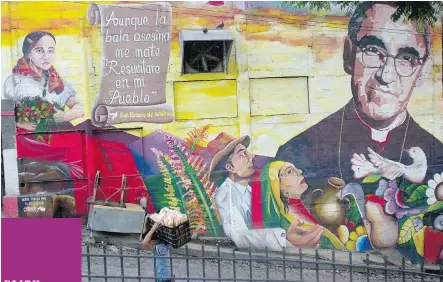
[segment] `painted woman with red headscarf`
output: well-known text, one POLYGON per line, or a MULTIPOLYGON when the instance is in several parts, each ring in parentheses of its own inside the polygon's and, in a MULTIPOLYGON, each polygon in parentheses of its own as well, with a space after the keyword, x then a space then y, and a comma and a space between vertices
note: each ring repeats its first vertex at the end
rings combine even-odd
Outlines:
POLYGON ((33 194, 41 192, 57 192, 62 191, 73 196, 74 185, 72 179, 83 178, 82 150, 78 142, 82 140, 80 134, 52 134, 56 127, 60 129, 72 129, 71 120, 82 117, 84 113, 83 104, 76 99, 76 91, 67 83, 62 78, 53 66, 56 50, 56 40, 53 34, 43 31, 34 31, 25 36, 22 47, 23 56, 19 58, 12 70, 12 74, 5 81, 2 98, 11 101, 15 105, 17 144, 17 157, 19 161, 20 183, 20 194, 33 194))
MULTIPOLYGON (((24 39, 22 48, 23 56, 17 62, 10 76, 5 80, 4 95, 4 99, 10 99, 19 104, 25 100, 30 101, 35 98, 39 102, 47 101, 50 108, 48 114, 53 116, 54 121, 57 123, 70 121, 83 116, 84 111, 83 106, 76 98, 76 91, 65 81, 60 76, 53 66, 56 49, 56 39, 51 33, 43 31, 36 31, 28 34, 24 39), (63 110, 66 106, 70 109, 67 111, 63 110), (55 109, 56 104, 60 109, 55 109)), ((32 109, 31 102, 25 106, 24 111, 33 113, 25 117, 22 113, 18 113, 17 127, 22 129, 35 131, 39 119, 48 118, 42 116, 43 109, 32 109)))
MULTIPOLYGON (((14 101, 16 113, 17 141, 17 157, 19 161, 20 183, 20 194, 51 193, 61 193, 70 195, 75 198, 75 214, 87 214, 87 198, 91 193, 91 184, 94 180, 95 172, 99 171, 109 191, 99 192, 96 199, 106 198, 113 194, 121 185, 121 178, 123 174, 127 176, 127 190, 125 198, 128 202, 135 202, 144 197, 148 197, 143 181, 138 170, 131 152, 124 143, 104 140, 85 134, 83 125, 75 127, 69 122, 84 115, 84 109, 82 103, 77 100, 75 90, 58 73, 53 66, 56 48, 56 39, 51 33, 43 31, 36 31, 28 34, 24 39, 22 50, 23 55, 14 67, 10 76, 6 79, 3 99, 8 99, 14 101), (87 151, 92 155, 93 162, 87 162, 87 151)), ((118 193, 111 201, 119 198, 118 193)))

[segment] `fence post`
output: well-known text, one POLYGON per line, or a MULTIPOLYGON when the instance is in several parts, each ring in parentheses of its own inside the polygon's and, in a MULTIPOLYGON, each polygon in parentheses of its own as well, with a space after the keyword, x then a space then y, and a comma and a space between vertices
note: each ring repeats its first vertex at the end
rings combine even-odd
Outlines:
POLYGON ((369 282, 369 271, 370 273, 369 266, 369 254, 366 254, 366 259, 367 273, 366 271, 367 275, 367 282, 369 282))
POLYGON ((424 264, 423 259, 420 263, 420 271, 421 281, 424 282, 424 264))
POLYGON ((122 282, 124 282, 124 267, 123 254, 123 250, 121 245, 120 248, 120 262, 121 270, 122 282))
MULTIPOLYGON (((221 269, 220 254, 220 247, 221 246, 217 245, 217 256, 218 272, 218 278, 222 278, 221 277, 221 269)), ((220 279, 217 281, 221 282, 221 280, 220 279)))
POLYGON ((89 257, 90 253, 89 245, 90 244, 86 243, 87 257, 87 263, 88 277, 88 281, 91 281, 91 271, 90 267, 91 269, 90 262, 90 255, 89 257))
POLYGON ((300 266, 300 281, 303 281, 303 266, 302 268, 303 262, 302 250, 303 249, 299 248, 299 252, 300 266))
POLYGON ((333 278, 333 282, 335 282, 335 275, 336 269, 335 265, 336 267, 335 262, 335 252, 336 251, 332 250, 332 264, 333 278))
POLYGON ((318 264, 319 258, 318 249, 315 250, 316 267, 316 281, 319 282, 319 262, 318 264))
POLYGON ((170 251, 170 256, 169 260, 170 264, 170 270, 171 280, 173 276, 174 278, 173 263, 172 254, 170 251))
POLYGON ((405 275, 406 274, 405 271, 405 257, 402 257, 402 279, 403 277, 402 281, 405 282, 406 282, 405 275))
POLYGON ((103 257, 104 265, 104 269, 105 281, 107 281, 107 260, 106 253, 107 255, 106 247, 107 246, 103 245, 103 252, 104 256, 103 257))
POLYGON ((268 282, 269 279, 269 268, 268 253, 268 249, 269 248, 265 247, 265 251, 266 267, 266 278, 268 282))
POLYGON ((249 246, 249 267, 250 277, 250 281, 252 281, 252 260, 251 249, 249 246))
POLYGON ((285 249, 286 250, 284 246, 282 249, 283 265, 283 279, 286 280, 286 253, 285 249))
POLYGON ((387 268, 387 256, 384 256, 384 268, 385 268, 384 270, 385 282, 387 282, 387 273, 388 275, 387 268))
POLYGON ((203 274, 202 272, 203 276, 203 280, 204 282, 206 281, 205 277, 206 279, 205 270, 205 258, 204 258, 205 256, 204 245, 202 245, 202 268, 203 272, 202 270, 203 274))
POLYGON ((352 282, 352 262, 353 264, 352 259, 352 252, 349 252, 349 256, 350 270, 350 282, 352 282))
POLYGON ((233 254, 232 252, 233 256, 233 278, 235 282, 236 280, 236 261, 235 254, 235 250, 233 247, 233 254))
MULTIPOLYGON (((186 269, 187 277, 186 281, 189 281, 189 261, 188 257, 189 259, 188 249, 188 245, 185 246, 186 263, 186 269)), ((171 278, 172 280, 172 277, 171 278)))
POLYGON ((139 276, 138 281, 141 282, 141 271, 140 256, 140 248, 137 248, 137 260, 138 276, 139 276))

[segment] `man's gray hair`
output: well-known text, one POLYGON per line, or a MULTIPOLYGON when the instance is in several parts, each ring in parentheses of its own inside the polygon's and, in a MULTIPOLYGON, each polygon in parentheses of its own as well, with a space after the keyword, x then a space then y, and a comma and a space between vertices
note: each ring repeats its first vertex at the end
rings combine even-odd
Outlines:
MULTIPOLYGON (((360 30, 363 21, 365 17, 366 12, 370 9, 376 4, 389 5, 396 8, 396 4, 393 2, 387 2, 367 1, 369 2, 364 2, 359 5, 355 10, 349 22, 348 27, 348 35, 353 42, 357 42, 357 35, 360 30)), ((428 27, 425 23, 423 26, 424 34, 426 45, 426 53, 424 57, 425 59, 429 56, 431 48, 430 40, 430 36, 428 27)))

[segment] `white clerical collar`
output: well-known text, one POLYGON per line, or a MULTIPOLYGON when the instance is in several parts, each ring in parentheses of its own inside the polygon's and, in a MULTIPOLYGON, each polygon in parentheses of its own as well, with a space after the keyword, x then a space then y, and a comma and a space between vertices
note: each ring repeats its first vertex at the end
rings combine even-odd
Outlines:
POLYGON ((387 127, 382 129, 375 129, 368 125, 359 115, 354 104, 354 111, 357 117, 364 125, 370 129, 371 133, 371 138, 372 140, 377 142, 382 143, 386 142, 390 131, 401 125, 406 119, 407 114, 405 110, 401 115, 400 119, 397 119, 391 124, 387 127))
POLYGON ((382 143, 386 142, 387 138, 389 134, 390 130, 379 130, 371 128, 370 127, 371 135, 371 139, 380 143, 382 143))
POLYGON ((227 181, 229 185, 230 184, 236 187, 236 188, 241 194, 245 194, 247 190, 248 191, 251 193, 252 188, 248 185, 244 186, 240 184, 235 182, 231 179, 228 176, 227 179, 225 181, 227 181))

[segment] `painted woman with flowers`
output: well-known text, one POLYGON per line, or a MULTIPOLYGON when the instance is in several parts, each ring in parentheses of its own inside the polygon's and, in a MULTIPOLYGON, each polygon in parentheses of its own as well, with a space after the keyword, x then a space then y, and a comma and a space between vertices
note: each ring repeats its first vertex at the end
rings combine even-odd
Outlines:
MULTIPOLYGON (((115 193, 114 187, 120 187, 121 179, 115 175, 135 175, 139 174, 133 155, 126 144, 133 142, 129 134, 119 134, 119 142, 106 140, 98 136, 89 135, 85 129, 86 122, 74 125, 69 122, 84 115, 83 105, 76 99, 76 91, 58 74, 53 66, 56 48, 56 39, 51 33, 43 31, 36 31, 28 34, 24 39, 22 50, 23 55, 14 67, 12 75, 7 78, 4 87, 2 101, 14 101, 17 121, 16 125, 17 129, 16 142, 20 176, 20 194, 55 193, 68 195, 69 202, 75 202, 75 215, 82 215, 87 214, 88 208, 86 200, 88 196, 89 180, 94 178, 96 172, 100 170, 100 177, 106 180, 107 189, 103 189, 103 193, 96 196, 100 200, 115 194, 111 201, 119 200, 120 195, 115 193), (85 150, 91 150, 94 161, 86 164, 85 150)), ((137 189, 128 189, 125 193, 125 202, 139 202, 143 197, 150 199, 141 177, 127 178, 127 187, 137 187, 137 189)), ((152 202, 148 201, 148 211, 153 212, 152 202)))
POLYGON ((10 99, 14 101, 16 105, 17 128, 32 131, 49 131, 51 127, 63 122, 67 122, 83 116, 84 111, 83 106, 75 97, 76 91, 62 79, 53 66, 53 62, 55 58, 56 44, 56 39, 51 33, 44 31, 36 31, 28 34, 24 39, 22 48, 23 56, 17 62, 12 71, 12 74, 6 79, 4 87, 4 99, 10 99), (63 111, 66 106, 69 110, 63 111))
MULTIPOLYGON (((43 31, 34 31, 25 36, 22 47, 23 55, 12 69, 12 74, 5 80, 2 101, 8 101, 15 106, 17 155, 19 161, 20 189, 20 194, 32 194, 42 192, 61 192, 69 194, 75 203, 73 189, 85 186, 84 183, 76 183, 76 179, 84 178, 82 158, 83 149, 78 146, 82 139, 82 133, 58 134, 52 134, 57 128, 70 129, 76 128, 69 121, 82 117, 84 113, 83 106, 76 98, 76 91, 62 79, 53 66, 56 48, 56 40, 53 34, 43 31)), ((75 206, 77 210, 82 207, 75 206)))

